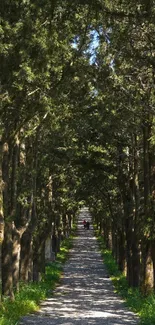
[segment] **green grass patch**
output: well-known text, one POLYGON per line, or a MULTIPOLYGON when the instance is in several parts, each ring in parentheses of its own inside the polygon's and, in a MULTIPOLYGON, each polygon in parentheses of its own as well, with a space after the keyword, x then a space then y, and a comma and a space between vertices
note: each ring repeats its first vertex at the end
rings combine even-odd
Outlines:
POLYGON ((21 316, 34 312, 38 310, 40 301, 46 299, 52 292, 59 280, 62 272, 62 268, 59 263, 54 262, 46 266, 46 273, 44 276, 42 281, 38 283, 20 284, 20 292, 15 294, 15 301, 11 302, 6 297, 4 301, 1 305, 0 312, 0 325, 13 325, 18 324, 18 321, 21 316))
POLYGON ((120 272, 111 252, 105 248, 105 245, 103 236, 100 236, 96 231, 96 234, 99 244, 102 256, 110 277, 114 285, 116 292, 124 299, 127 306, 139 316, 141 325, 155 325, 155 294, 151 294, 148 296, 143 296, 139 289, 131 288, 128 285, 125 275, 120 272))
POLYGON ((57 255, 57 261, 61 263, 66 263, 64 262, 68 259, 69 255, 69 251, 72 247, 73 243, 72 245, 73 236, 73 235, 68 238, 64 239, 62 243, 60 248, 60 252, 57 255))
POLYGON ((1 303, 0 308, 0 325, 17 325, 21 317, 27 314, 35 312, 39 309, 39 304, 41 300, 45 300, 47 297, 51 296, 56 285, 60 280, 62 272, 62 268, 63 264, 67 259, 69 250, 72 246, 72 242, 73 236, 71 236, 63 241, 61 244, 60 251, 57 257, 55 262, 50 262, 46 264, 46 272, 43 276, 43 280, 38 283, 31 283, 27 284, 23 283, 20 284, 20 289, 19 293, 15 294, 15 300, 11 303, 9 299, 5 298, 3 302, 1 303))

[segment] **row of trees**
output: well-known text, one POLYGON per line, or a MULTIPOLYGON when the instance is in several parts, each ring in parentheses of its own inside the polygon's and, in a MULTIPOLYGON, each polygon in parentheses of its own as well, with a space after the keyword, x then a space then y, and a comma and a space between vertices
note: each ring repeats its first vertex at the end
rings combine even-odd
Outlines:
POLYGON ((129 284, 135 286, 153 285, 155 264, 154 255, 154 174, 154 14, 153 2, 140 0, 136 3, 132 1, 77 1, 72 3, 68 0, 42 1, 6 1, 1 7, 0 82, 1 95, 0 152, 0 213, 2 248, 2 294, 13 298, 14 293, 19 287, 19 281, 38 280, 45 267, 44 260, 45 240, 52 234, 53 251, 58 249, 58 236, 66 234, 78 209, 80 200, 85 200, 100 228, 104 232, 107 244, 112 246, 113 253, 121 269, 126 271, 129 284))
MULTIPOLYGON (((97 87, 96 106, 94 105, 95 118, 91 122, 97 120, 98 124, 93 145, 88 145, 90 156, 89 163, 93 161, 92 169, 85 176, 86 188, 90 190, 90 204, 94 218, 101 230, 104 234, 107 246, 112 248, 113 254, 119 266, 120 270, 125 272, 130 286, 140 287, 145 292, 155 287, 155 166, 154 107, 155 103, 154 82, 154 26, 154 7, 153 2, 147 2, 140 1, 136 4, 117 1, 116 6, 113 1, 105 13, 106 19, 109 23, 106 35, 106 41, 101 43, 97 49, 95 62, 97 87), (111 71, 107 67, 107 61, 110 61, 111 71)), ((103 29, 99 30, 100 40, 103 36, 103 29)))
POLYGON ((76 34, 84 34, 86 17, 88 8, 80 14, 80 7, 76 9, 70 5, 68 1, 14 1, 5 1, 1 9, 1 65, 0 69, 1 81, 0 85, 1 91, 1 121, 0 126, 1 146, 0 161, 1 189, 0 198, 2 250, 2 294, 9 296, 13 299, 15 291, 19 289, 19 281, 38 280, 40 273, 44 271, 45 265, 44 260, 45 241, 52 233, 52 247, 55 254, 58 249, 59 237, 65 236, 71 228, 72 222, 78 209, 78 204, 75 199, 75 185, 77 181, 76 170, 70 159, 70 149, 73 143, 72 132, 68 127, 69 118, 67 93, 71 90, 68 82, 74 73, 72 66, 80 54, 81 49, 77 50, 72 46, 76 34), (75 17, 77 21, 74 25, 75 17))

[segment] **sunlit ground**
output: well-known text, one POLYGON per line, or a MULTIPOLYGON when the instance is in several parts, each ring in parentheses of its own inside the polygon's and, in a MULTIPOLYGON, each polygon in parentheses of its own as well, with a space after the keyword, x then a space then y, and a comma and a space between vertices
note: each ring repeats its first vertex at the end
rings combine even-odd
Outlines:
POLYGON ((86 208, 79 214, 78 225, 78 237, 74 239, 74 246, 71 252, 70 257, 65 266, 61 285, 56 289, 53 297, 41 303, 41 311, 35 316, 27 317, 22 324, 41 324, 45 325, 49 324, 58 325, 71 325, 75 324, 80 325, 84 325, 88 324, 93 325, 134 325, 139 323, 135 315, 127 309, 121 300, 114 291, 111 281, 108 276, 107 272, 100 255, 97 242, 93 232, 92 225, 90 226, 90 230, 84 229, 82 223, 83 219, 89 220, 91 224, 91 218, 86 208))

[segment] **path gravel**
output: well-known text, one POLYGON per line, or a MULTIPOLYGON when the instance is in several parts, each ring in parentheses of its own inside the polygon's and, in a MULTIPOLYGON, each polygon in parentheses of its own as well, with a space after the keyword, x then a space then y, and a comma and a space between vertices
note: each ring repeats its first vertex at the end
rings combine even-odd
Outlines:
POLYGON ((78 237, 74 239, 74 245, 71 251, 69 259, 65 265, 64 270, 64 274, 60 286, 57 287, 53 296, 41 303, 40 311, 34 314, 23 317, 20 322, 20 325, 32 325, 36 324, 41 325, 138 325, 138 317, 127 308, 121 298, 114 292, 114 288, 104 265, 99 251, 97 242, 91 225, 89 230, 83 229, 82 222, 84 218, 91 222, 91 217, 86 209, 82 209, 78 219, 78 237))

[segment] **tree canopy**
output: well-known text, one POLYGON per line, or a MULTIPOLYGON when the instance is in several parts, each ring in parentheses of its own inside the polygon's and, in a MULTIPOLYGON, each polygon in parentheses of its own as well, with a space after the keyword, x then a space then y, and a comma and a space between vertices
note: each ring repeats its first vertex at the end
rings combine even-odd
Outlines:
POLYGON ((146 283, 147 263, 150 257, 154 264, 152 249, 154 243, 155 185, 154 148, 155 144, 154 107, 155 102, 154 85, 154 26, 155 10, 154 1, 126 1, 78 0, 72 2, 68 0, 42 1, 36 0, 6 1, 1 5, 0 14, 1 19, 0 28, 0 90, 1 182, 0 202, 1 206, 1 219, 5 226, 3 245, 3 270, 2 275, 3 293, 9 295, 10 288, 16 287, 19 277, 19 264, 16 259, 17 274, 12 276, 11 282, 7 282, 9 269, 12 275, 12 258, 14 254, 22 256, 21 242, 25 233, 29 235, 34 251, 43 246, 48 235, 63 228, 65 234, 67 221, 66 216, 74 215, 78 209, 80 202, 85 202, 89 207, 100 230, 104 232, 107 244, 112 246, 113 253, 121 269, 125 269, 130 285, 135 286, 146 283), (19 239, 18 253, 14 253, 17 235, 19 239), (136 278, 132 277, 135 269, 139 270, 136 278), (5 262, 5 255, 9 251, 9 259, 5 262))

